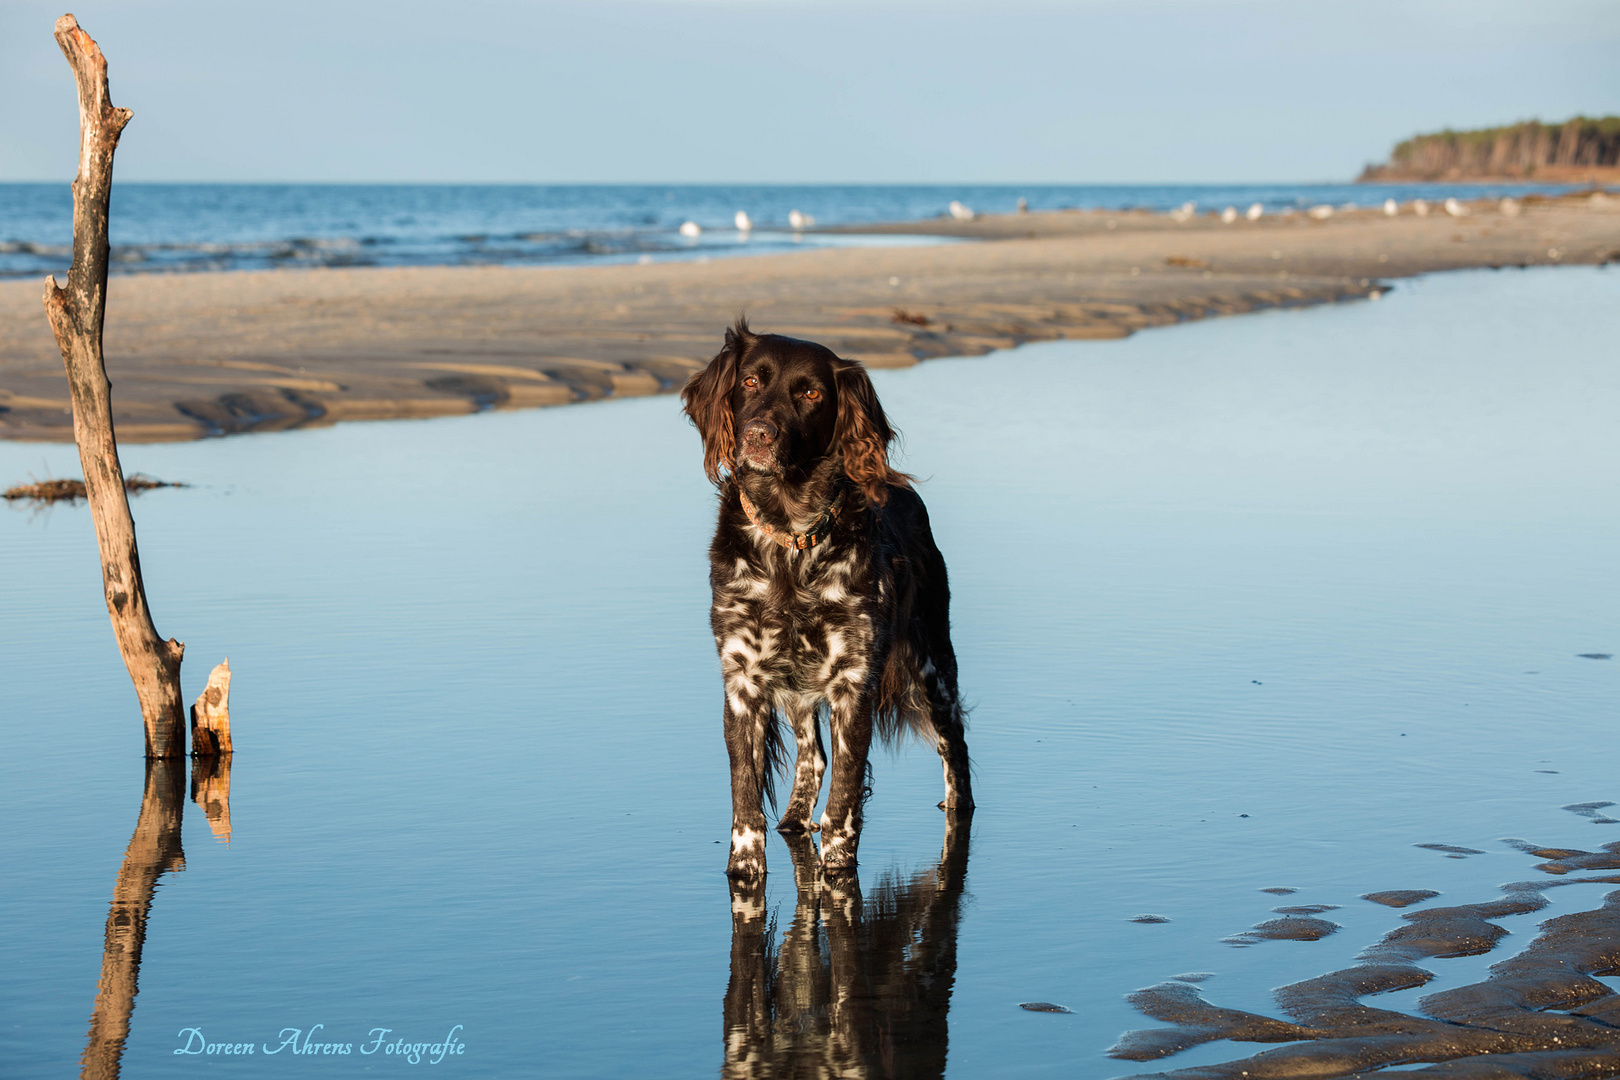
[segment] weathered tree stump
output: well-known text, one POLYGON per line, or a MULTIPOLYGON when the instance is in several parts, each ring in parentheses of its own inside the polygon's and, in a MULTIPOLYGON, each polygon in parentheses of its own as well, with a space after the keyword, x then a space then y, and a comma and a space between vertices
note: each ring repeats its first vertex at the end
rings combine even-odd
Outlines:
POLYGON ((145 597, 134 528, 116 443, 102 344, 109 252, 109 205, 113 158, 121 132, 133 114, 110 103, 106 60, 95 42, 68 13, 57 21, 54 34, 76 77, 81 125, 79 169, 74 184, 74 256, 65 289, 48 277, 43 304, 64 360, 69 383, 75 436, 99 548, 107 606, 120 651, 135 687, 144 720, 146 755, 150 758, 181 757, 185 751, 184 709, 178 679, 184 648, 180 641, 162 638, 155 629, 145 597))
POLYGON ((199 758, 229 756, 233 753, 228 709, 231 672, 228 657, 211 672, 206 688, 190 709, 192 732, 192 756, 199 758))

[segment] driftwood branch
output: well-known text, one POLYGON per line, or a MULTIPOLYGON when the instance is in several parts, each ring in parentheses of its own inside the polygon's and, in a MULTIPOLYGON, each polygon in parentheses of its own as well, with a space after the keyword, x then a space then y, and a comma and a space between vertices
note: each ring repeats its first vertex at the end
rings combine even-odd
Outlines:
POLYGON ((185 753, 185 711, 178 681, 184 645, 157 633, 146 602, 134 529, 117 449, 102 344, 109 252, 109 203, 114 151, 132 112, 110 103, 106 61, 95 42, 69 13, 57 21, 54 35, 76 76, 81 124, 81 150, 74 191, 74 256, 65 289, 48 277, 44 305, 65 363, 70 389, 74 428, 99 548, 107 604, 118 645, 137 692, 144 723, 148 758, 180 757, 185 753))

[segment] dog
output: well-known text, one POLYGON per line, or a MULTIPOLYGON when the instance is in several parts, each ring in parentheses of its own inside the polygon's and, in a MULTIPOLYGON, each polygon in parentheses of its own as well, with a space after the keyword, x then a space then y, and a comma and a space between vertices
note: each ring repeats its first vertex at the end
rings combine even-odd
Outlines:
POLYGON ((854 870, 869 779, 868 756, 874 734, 889 744, 908 732, 932 741, 944 762, 945 798, 939 805, 953 814, 972 813, 970 767, 949 622, 949 592, 945 562, 932 537, 926 509, 905 475, 889 466, 888 450, 895 437, 864 367, 812 342, 753 332, 741 317, 726 333, 722 350, 682 388, 684 410, 702 436, 705 472, 719 489, 719 520, 710 550, 711 620, 724 682, 723 726, 730 760, 733 814, 728 876, 751 881, 765 874, 763 801, 774 803, 774 775, 787 767, 783 728, 791 729, 796 742, 792 789, 776 828, 787 835, 820 831, 822 870, 831 875, 854 870), (812 819, 828 760, 820 732, 824 711, 832 749, 830 790, 819 826, 812 819))

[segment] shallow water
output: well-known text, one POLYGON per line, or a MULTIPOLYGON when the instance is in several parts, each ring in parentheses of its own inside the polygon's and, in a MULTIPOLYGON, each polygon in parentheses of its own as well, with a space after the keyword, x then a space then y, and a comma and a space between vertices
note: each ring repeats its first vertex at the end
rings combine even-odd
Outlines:
MULTIPOLYGON (((843 896, 797 903, 789 849, 773 837, 765 918, 734 920, 724 869, 729 804, 703 558, 714 511, 695 436, 670 397, 125 449, 125 468, 194 484, 136 500, 144 569, 160 630, 187 642, 187 698, 226 654, 234 669, 230 844, 219 843, 194 804, 183 818, 185 870, 162 875, 152 901, 123 1075, 347 1073, 412 1067, 386 1052, 361 1056, 371 1031, 432 1043, 458 1024, 465 1052, 434 1067, 481 1075, 710 1077, 750 1043, 743 999, 809 1003, 768 1053, 778 1073, 841 1053, 868 1053, 905 1075, 1105 1077, 1242 1057, 1256 1047, 1214 1043, 1149 1066, 1104 1056, 1121 1031, 1151 1025, 1125 1002, 1127 992, 1187 972, 1212 972, 1203 993, 1221 1005, 1271 1012, 1270 988, 1340 967, 1399 922, 1400 913, 1357 898, 1375 889, 1434 888, 1447 904, 1488 900, 1538 862, 1500 839, 1592 849, 1620 832, 1562 807, 1620 797, 1612 765, 1619 666, 1577 654, 1620 653, 1618 275, 1610 269, 1455 274, 1402 284, 1379 302, 1272 313, 873 374, 949 559, 980 811, 943 866, 938 759, 922 746, 879 755, 859 878, 867 902, 852 921, 843 896), (1331 904, 1339 931, 1317 942, 1223 943, 1286 905, 1331 904), (841 988, 881 1020, 828 1049, 826 995, 841 988), (339 1060, 270 1055, 284 1028, 355 1047, 339 1060), (255 1042, 254 1057, 175 1056, 193 1026, 210 1041, 255 1042), (1479 849, 1459 859, 1417 844, 1479 849), (1020 1010, 1044 1000, 1073 1014, 1020 1010)), ((0 677, 3 705, 0 1060, 8 1077, 56 1077, 77 1069, 97 991, 108 905, 143 799, 140 720, 106 621, 86 510, 0 512, 0 677)), ((1438 986, 1466 982, 1529 939, 1544 916, 1597 904, 1598 886, 1554 890, 1548 912, 1503 920, 1512 933, 1491 957, 1434 961, 1438 986)), ((0 443, 0 482, 78 473, 71 447, 0 443)))

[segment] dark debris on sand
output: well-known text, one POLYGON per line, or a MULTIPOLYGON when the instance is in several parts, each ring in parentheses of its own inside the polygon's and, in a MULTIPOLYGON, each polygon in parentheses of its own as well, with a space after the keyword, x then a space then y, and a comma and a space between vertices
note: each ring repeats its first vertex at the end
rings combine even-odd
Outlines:
MULTIPOLYGON (((49 479, 39 482, 13 486, 0 494, 6 501, 26 501, 42 505, 53 504, 59 502, 75 502, 87 497, 84 481, 77 479, 49 479)), ((162 481, 136 472, 125 479, 125 491, 136 494, 153 489, 187 487, 184 483, 162 481)))

